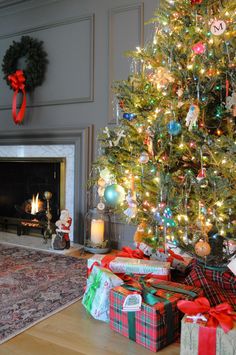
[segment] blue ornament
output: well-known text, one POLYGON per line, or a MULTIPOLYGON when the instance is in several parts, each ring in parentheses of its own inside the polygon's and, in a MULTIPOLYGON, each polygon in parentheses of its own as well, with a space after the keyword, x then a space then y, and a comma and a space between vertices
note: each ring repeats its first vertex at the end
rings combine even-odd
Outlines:
POLYGON ((168 132, 170 134, 174 136, 179 134, 180 133, 182 128, 181 129, 181 124, 178 122, 173 120, 169 122, 167 126, 168 132))
POLYGON ((160 225, 164 224, 163 223, 162 216, 161 218, 160 211, 159 213, 157 209, 153 214, 153 217, 156 222, 160 225))
POLYGON ((137 115, 133 113, 124 113, 123 116, 123 118, 129 120, 127 121, 132 121, 133 119, 137 117, 137 115))
POLYGON ((114 206, 120 203, 124 200, 125 194, 123 187, 117 184, 113 184, 106 187, 104 193, 104 198, 107 204, 114 206))

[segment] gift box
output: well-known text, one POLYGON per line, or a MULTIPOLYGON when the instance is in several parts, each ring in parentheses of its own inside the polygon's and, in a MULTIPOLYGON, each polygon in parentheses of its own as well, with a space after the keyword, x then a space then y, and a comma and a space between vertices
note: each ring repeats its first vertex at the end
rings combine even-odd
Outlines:
POLYGON ((116 286, 123 284, 123 281, 119 277, 115 275, 110 271, 104 268, 98 266, 94 266, 87 280, 87 284, 85 292, 82 301, 82 303, 86 309, 94 318, 102 321, 109 322, 109 314, 110 310, 109 303, 109 294, 111 289, 116 286))
POLYGON ((190 285, 202 288, 206 297, 209 301, 211 306, 215 306, 223 302, 230 303, 236 312, 236 278, 234 274, 230 270, 226 271, 219 271, 213 268, 212 269, 204 267, 196 262, 193 262, 190 268, 190 273, 184 281, 188 285, 190 285))
POLYGON ((177 301, 181 299, 191 299, 203 293, 197 288, 152 278, 145 281, 139 282, 139 287, 136 286, 136 278, 133 283, 129 283, 111 290, 110 297, 110 327, 124 336, 155 352, 163 348, 174 341, 179 337, 181 314, 177 308, 177 301), (128 295, 133 293, 131 290, 141 292, 143 298, 140 311, 126 312, 122 310, 125 301, 128 295))
POLYGON ((192 314, 183 317, 181 324, 181 333, 180 354, 183 355, 220 355, 224 354, 231 355, 236 355, 236 322, 235 324, 236 317, 232 310, 232 308, 229 304, 225 303, 219 305, 211 308, 209 301, 205 298, 199 298, 193 302, 179 301, 178 306, 185 314, 192 314))
POLYGON ((118 257, 110 255, 104 256, 99 254, 95 254, 94 256, 88 259, 88 269, 90 269, 93 264, 96 263, 108 268, 113 272, 117 274, 123 274, 128 273, 144 275, 151 274, 159 279, 168 280, 170 279, 170 262, 163 262, 151 260, 145 260, 133 258, 122 257, 118 257))

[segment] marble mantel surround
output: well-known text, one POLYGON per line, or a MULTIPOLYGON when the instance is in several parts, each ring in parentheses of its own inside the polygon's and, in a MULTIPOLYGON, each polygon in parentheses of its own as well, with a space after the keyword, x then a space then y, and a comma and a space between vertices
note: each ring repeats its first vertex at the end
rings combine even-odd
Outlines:
POLYGON ((23 135, 19 136, 19 134, 13 133, 0 133, 0 158, 41 158, 53 158, 57 157, 64 158, 66 162, 65 183, 65 206, 69 211, 72 217, 73 223, 71 228, 70 239, 75 242, 83 243, 83 217, 87 210, 86 189, 86 184, 91 165, 93 149, 92 144, 92 135, 93 127, 90 127, 82 129, 47 132, 41 131, 36 133, 29 131, 23 135))
MULTIPOLYGON (((0 160, 3 156, 5 158, 9 157, 10 158, 55 158, 57 157, 64 158, 66 162, 65 167, 66 167, 65 176, 65 205, 68 210, 72 214, 74 210, 74 160, 75 158, 74 145, 68 145, 62 144, 60 145, 30 145, 0 146, 0 160)), ((70 236, 71 240, 73 240, 73 221, 70 236)))

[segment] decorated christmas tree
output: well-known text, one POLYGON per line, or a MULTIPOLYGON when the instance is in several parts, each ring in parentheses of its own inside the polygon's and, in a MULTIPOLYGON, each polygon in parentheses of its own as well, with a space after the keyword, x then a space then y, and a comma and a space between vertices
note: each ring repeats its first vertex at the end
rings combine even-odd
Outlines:
POLYGON ((98 208, 111 207, 129 222, 137 224, 136 241, 142 241, 154 248, 166 247, 166 243, 171 243, 212 265, 224 265, 234 254, 236 219, 236 152, 235 129, 236 105, 236 2, 232 0, 162 0, 153 20, 155 29, 152 41, 143 48, 129 54, 132 58, 132 71, 127 80, 115 83, 114 89, 119 107, 118 124, 110 128, 105 127, 100 136, 101 154, 95 163, 92 184, 97 185, 99 200, 98 208))

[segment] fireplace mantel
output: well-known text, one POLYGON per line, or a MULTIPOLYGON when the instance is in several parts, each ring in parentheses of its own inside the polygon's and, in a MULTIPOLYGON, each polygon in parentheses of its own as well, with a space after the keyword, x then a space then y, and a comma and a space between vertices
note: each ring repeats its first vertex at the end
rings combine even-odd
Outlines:
POLYGON ((83 217, 87 209, 87 202, 86 185, 93 157, 93 126, 76 129, 51 130, 40 130, 36 131, 28 130, 23 132, 19 131, 3 132, 0 133, 0 147, 7 146, 31 146, 40 145, 38 146, 47 145, 73 145, 74 149, 74 204, 73 202, 74 209, 72 213, 73 222, 73 241, 76 242, 83 243, 83 217))

